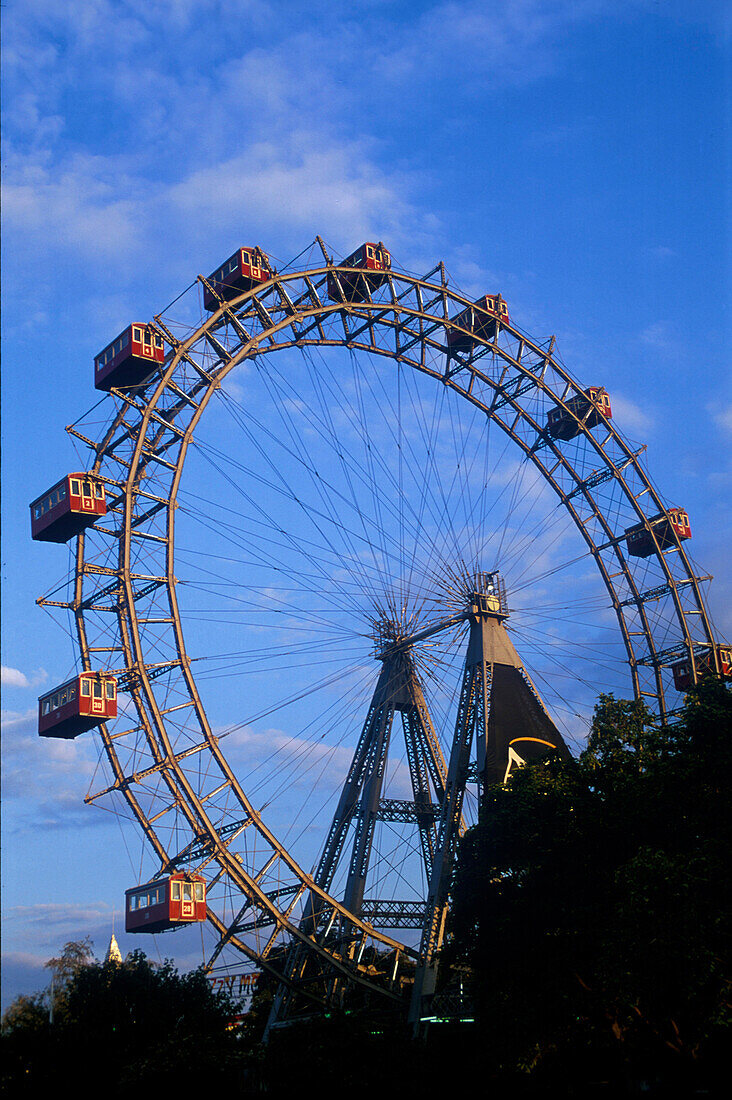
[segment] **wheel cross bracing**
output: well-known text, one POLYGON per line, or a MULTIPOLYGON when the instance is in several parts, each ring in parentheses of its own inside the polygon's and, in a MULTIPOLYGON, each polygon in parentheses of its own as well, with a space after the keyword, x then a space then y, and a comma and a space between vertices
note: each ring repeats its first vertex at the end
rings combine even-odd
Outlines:
MULTIPOLYGON (((275 275, 269 282, 226 303, 197 325, 168 312, 155 321, 170 351, 158 379, 145 389, 113 393, 104 403, 109 417, 93 430, 84 421, 68 430, 94 452, 93 468, 111 491, 111 520, 78 536, 72 589, 65 601, 44 597, 45 605, 72 608, 85 670, 107 661, 134 702, 135 716, 100 732, 110 772, 108 784, 87 799, 121 800, 138 822, 161 869, 187 865, 207 873, 210 899, 219 891, 222 904, 209 912, 213 939, 208 959, 214 969, 243 956, 277 980, 282 1014, 340 1001, 348 990, 360 990, 400 1004, 414 983, 428 997, 434 977, 433 957, 443 935, 448 871, 461 814, 449 800, 451 751, 460 742, 456 767, 465 771, 465 738, 441 743, 425 699, 417 667, 438 623, 454 635, 467 620, 465 608, 429 617, 386 598, 386 610, 372 603, 372 615, 380 623, 382 676, 362 732, 365 752, 357 820, 336 808, 319 862, 309 874, 241 785, 207 716, 195 674, 197 657, 186 650, 176 568, 176 515, 182 500, 181 476, 204 414, 242 365, 256 370, 274 394, 280 381, 271 355, 336 346, 392 362, 400 378, 431 383, 506 435, 525 468, 536 470, 570 519, 602 581, 623 647, 633 693, 663 719, 678 705, 668 668, 679 655, 700 653, 713 644, 699 580, 681 544, 641 561, 627 558, 622 537, 626 527, 667 510, 641 464, 641 455, 607 419, 592 431, 585 423, 572 444, 545 436, 542 415, 582 392, 554 353, 511 326, 499 325, 493 339, 478 340, 471 353, 447 355, 446 332, 469 300, 451 290, 440 265, 422 279, 395 271, 362 301, 328 299, 325 280, 347 271, 325 255, 323 262, 275 275), (371 898, 365 892, 375 825, 390 815, 414 829, 425 882, 421 901, 371 898), (388 713, 402 715, 412 799, 384 798, 388 713), (345 818, 353 833, 346 882, 335 891, 334 874, 345 845, 345 818), (455 811, 450 828, 442 824, 447 804, 455 811), (418 934, 410 940, 403 928, 411 923, 418 934)), ((450 590, 484 563, 453 559, 450 590)), ((386 488, 399 492, 402 466, 386 488)), ((427 686, 440 662, 427 668, 427 686)), ((423 587, 440 588, 439 575, 423 587)))

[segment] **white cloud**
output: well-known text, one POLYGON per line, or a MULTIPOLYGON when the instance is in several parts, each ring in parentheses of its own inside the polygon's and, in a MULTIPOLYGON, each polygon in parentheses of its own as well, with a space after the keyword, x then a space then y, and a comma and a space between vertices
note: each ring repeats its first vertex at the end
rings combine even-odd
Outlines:
POLYGON ((259 765, 264 761, 272 759, 280 763, 274 765, 274 770, 290 767, 294 772, 292 785, 304 784, 310 787, 312 780, 311 768, 326 766, 325 777, 326 786, 334 785, 342 781, 352 760, 353 747, 334 746, 324 741, 316 741, 290 735, 281 730, 270 729, 258 734, 247 727, 236 731, 227 737, 227 748, 249 767, 259 765))
POLYGON ((373 235, 408 244, 411 253, 433 254, 441 223, 417 215, 413 201, 424 180, 404 172, 380 144, 379 111, 384 109, 385 82, 409 77, 408 99, 418 101, 422 84, 447 71, 445 57, 461 56, 461 73, 508 83, 537 79, 559 45, 563 29, 606 8, 602 0, 514 0, 487 14, 480 3, 433 3, 415 20, 380 6, 360 12, 358 20, 294 16, 272 26, 270 7, 255 0, 223 5, 217 0, 118 4, 100 0, 69 6, 31 0, 11 14, 6 46, 6 135, 5 200, 6 239, 22 266, 31 251, 36 262, 59 250, 102 269, 113 263, 117 281, 125 271, 143 273, 146 262, 170 252, 170 241, 189 250, 240 225, 317 230, 339 248, 373 235), (69 99, 89 101, 88 137, 75 147, 68 143, 62 109, 69 99), (122 146, 102 133, 108 116, 125 137, 122 146), (359 56, 359 80, 339 78, 352 65, 354 53, 359 56))
POLYGON ((38 669, 29 677, 19 669, 7 666, 2 666, 1 671, 0 683, 4 687, 35 688, 46 682, 48 677, 46 671, 42 669, 38 669))
MULTIPOLYGON (((241 765, 241 769, 252 769, 259 777, 261 765, 267 761, 271 777, 263 781, 279 788, 284 772, 291 773, 287 788, 302 787, 311 793, 315 776, 321 792, 337 791, 345 779, 352 761, 355 747, 354 743, 334 745, 324 740, 316 740, 290 735, 281 730, 271 729, 258 734, 247 727, 236 731, 227 737, 227 755, 241 765)), ((407 764, 394 760, 390 766, 390 797, 410 797, 411 785, 407 764)))
POLYGON ((724 406, 708 406, 708 410, 717 425, 725 432, 732 434, 732 402, 724 406))
POLYGON ((17 234, 24 248, 32 247, 46 254, 59 248, 85 259, 108 261, 112 257, 127 256, 139 251, 142 243, 139 201, 118 192, 124 191, 124 173, 117 158, 74 156, 61 165, 45 166, 38 162, 15 160, 10 156, 3 193, 6 231, 17 234))
POLYGON ((607 5, 600 0, 581 0, 547 3, 543 0, 512 0, 488 9, 483 3, 444 3, 431 5, 387 54, 382 63, 385 77, 390 80, 419 82, 436 69, 454 73, 461 82, 491 83, 503 85, 532 83, 552 70, 557 61, 556 46, 572 24, 598 15, 607 5))
POLYGON ((89 936, 96 948, 96 955, 103 955, 111 930, 113 907, 101 901, 92 901, 83 904, 63 903, 42 903, 30 905, 6 906, 3 913, 5 950, 2 957, 3 979, 3 999, 5 1003, 19 992, 41 989, 48 985, 50 977, 45 965, 49 958, 59 956, 66 942, 77 941, 89 936))
POLYGON ((26 676, 20 670, 10 667, 2 666, 1 673, 1 680, 2 686, 9 686, 26 688, 30 686, 30 683, 26 676))
POLYGON ((648 410, 641 407, 613 389, 610 398, 614 424, 622 432, 646 432, 653 429, 653 419, 648 410))
POLYGON ((5 917, 9 922, 17 921, 26 926, 35 927, 53 935, 73 934, 75 929, 101 920, 108 921, 110 909, 105 903, 99 902, 87 905, 42 903, 28 906, 15 906, 5 911, 5 917))
POLYGON ((640 341, 657 352, 666 354, 674 350, 678 344, 678 340, 674 333, 670 324, 664 320, 660 320, 649 325, 640 332, 640 341))
MULTIPOLYGON (((37 711, 35 707, 22 713, 3 709, 1 723, 2 733, 5 738, 12 736, 17 738, 25 736, 32 732, 34 723, 37 719, 37 711)), ((4 753, 12 752, 15 741, 6 741, 4 753)))
MULTIPOLYGON (((435 235, 436 219, 419 220, 409 200, 417 180, 390 166, 380 167, 376 148, 369 141, 332 136, 326 123, 310 131, 302 131, 302 113, 294 107, 272 123, 270 140, 254 141, 243 132, 233 145, 240 150, 231 156, 229 140, 225 156, 215 156, 192 135, 188 153, 173 166, 156 165, 153 176, 149 162, 141 156, 72 154, 53 141, 46 151, 21 152, 11 145, 7 152, 3 196, 6 239, 10 255, 20 268, 31 262, 57 267, 59 256, 93 266, 96 275, 114 268, 117 279, 140 274, 172 250, 195 251, 217 239, 228 240, 232 227, 257 226, 260 233, 306 232, 308 240, 317 229, 336 250, 350 248, 356 240, 385 237, 392 244, 408 240, 412 248, 435 235)), ((196 118, 204 131, 206 102, 192 107, 181 87, 171 111, 176 118, 187 111, 186 130, 196 118)))
POLYGON ((302 140, 301 147, 289 154, 273 144, 260 144, 233 159, 196 172, 170 189, 165 201, 180 215, 181 224, 199 220, 202 232, 223 228, 232 222, 244 224, 277 223, 310 230, 314 226, 322 226, 324 235, 347 241, 377 234, 383 229, 385 216, 391 224, 403 220, 408 211, 401 194, 405 188, 394 178, 376 168, 360 145, 322 147, 322 142, 302 140))
POLYGON ((37 730, 37 708, 22 711, 2 711, 3 758, 3 797, 7 800, 16 800, 32 807, 34 826, 74 824, 98 825, 100 815, 90 814, 82 802, 96 768, 96 751, 93 742, 39 737, 37 730))

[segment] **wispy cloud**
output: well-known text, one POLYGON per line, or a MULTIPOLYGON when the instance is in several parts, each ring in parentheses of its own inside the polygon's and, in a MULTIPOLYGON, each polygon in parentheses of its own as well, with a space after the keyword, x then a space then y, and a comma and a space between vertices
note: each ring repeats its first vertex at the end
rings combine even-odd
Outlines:
POLYGON ((650 324, 641 331, 639 335, 640 341, 655 351, 666 355, 678 346, 678 341, 669 322, 660 320, 650 324))
POLYGON ((650 256, 657 259, 664 260, 676 257, 678 254, 676 250, 666 245, 648 246, 645 251, 650 256))
POLYGON ((108 920, 110 913, 110 907, 101 901, 90 904, 46 903, 24 906, 15 906, 8 909, 5 914, 5 918, 11 925, 15 922, 30 930, 31 935, 43 932, 52 937, 78 934, 78 928, 108 920))
POLYGON ((0 683, 3 687, 32 688, 36 688, 47 681, 48 675, 44 669, 39 669, 32 673, 28 676, 20 670, 13 667, 6 666, 2 666, 1 670, 0 683))
POLYGON ((611 396, 611 405, 614 423, 621 431, 636 432, 647 432, 652 430, 654 421, 648 409, 641 406, 613 389, 611 396))
POLYGON ((51 165, 10 157, 3 195, 7 230, 23 235, 24 248, 32 247, 46 251, 60 249, 79 258, 108 263, 111 257, 128 256, 140 251, 144 237, 141 210, 149 201, 139 196, 135 199, 128 172, 120 172, 119 159, 77 155, 51 165), (127 188, 120 176, 127 176, 127 188))
POLYGON ((712 405, 708 406, 708 411, 719 428, 726 433, 732 434, 732 402, 722 406, 716 405, 712 405))
POLYGON ((410 28, 386 53, 382 70, 389 81, 431 81, 435 72, 449 73, 452 79, 459 67, 459 79, 469 86, 471 82, 499 86, 528 84, 539 80, 557 64, 562 53, 562 37, 570 26, 599 15, 608 5, 601 0, 577 0, 573 3, 561 1, 548 3, 544 0, 511 0, 488 10, 484 4, 471 2, 458 3, 450 0, 428 6, 410 28))
POLYGON ((258 769, 266 761, 274 769, 275 777, 270 781, 276 784, 281 783, 281 771, 292 770, 291 784, 295 786, 311 787, 313 769, 317 771, 325 785, 333 788, 343 781, 352 759, 353 748, 329 744, 325 741, 313 740, 299 736, 293 736, 281 730, 272 729, 257 733, 248 727, 237 731, 227 739, 227 749, 248 769, 258 769))
MULTIPOLYGON (((273 773, 268 781, 274 786, 281 785, 284 771, 291 775, 288 781, 290 786, 312 789, 313 778, 316 774, 319 788, 323 792, 338 790, 344 780, 353 758, 354 746, 350 744, 331 744, 326 741, 291 735, 274 729, 258 733, 247 727, 236 732, 227 740, 227 752, 231 751, 231 759, 236 758, 244 768, 256 771, 265 760, 273 773)), ((411 788, 408 767, 395 761, 390 777, 393 796, 410 797, 411 788)))
POLYGON ((41 991, 49 986, 50 974, 46 967, 48 960, 59 955, 65 943, 90 937, 98 955, 103 955, 111 932, 113 917, 113 909, 103 902, 94 901, 86 904, 45 904, 6 906, 3 915, 2 996, 3 1010, 19 993, 28 994, 41 991))
POLYGON ((89 812, 83 800, 97 765, 94 744, 54 738, 39 738, 37 731, 37 711, 35 707, 24 711, 2 711, 3 765, 3 799, 21 804, 21 808, 32 807, 33 828, 78 825, 95 827, 100 824, 100 815, 89 812))
POLYGON ((433 251, 440 219, 419 217, 416 204, 425 175, 407 172, 381 140, 379 120, 396 94, 402 111, 417 109, 423 88, 433 93, 436 79, 452 89, 455 58, 460 57, 461 90, 470 78, 502 84, 536 81, 561 52, 564 30, 607 9, 603 0, 513 0, 488 13, 479 2, 429 4, 417 18, 382 6, 364 5, 358 19, 291 14, 273 26, 270 7, 259 2, 132 3, 121 6, 102 0, 71 6, 31 0, 9 16, 5 45, 6 103, 5 230, 20 266, 29 256, 65 254, 121 276, 143 273, 169 251, 171 240, 188 251, 220 237, 227 240, 233 226, 257 225, 264 231, 317 230, 343 248, 364 237, 388 235, 393 246, 408 243, 412 256, 433 251), (77 127, 74 145, 67 138, 63 114, 69 101, 85 103, 89 127, 77 127), (352 68, 354 55, 359 58, 359 80, 343 81, 338 74, 352 68), (244 47, 226 34, 228 25, 237 25, 244 47))
POLYGON ((2 710, 1 729, 4 737, 14 739, 6 741, 5 752, 13 753, 13 747, 19 743, 19 738, 23 738, 32 732, 37 716, 37 709, 33 708, 22 712, 7 710, 2 710))
POLYGON ((377 168, 360 144, 322 147, 320 142, 301 139, 291 151, 269 143, 255 145, 244 154, 214 166, 196 171, 171 187, 165 200, 176 213, 181 224, 191 224, 191 219, 198 219, 202 230, 223 229, 233 220, 243 223, 266 225, 276 223, 301 229, 328 223, 330 233, 342 240, 371 236, 383 231, 385 219, 392 227, 410 215, 403 182, 377 168))

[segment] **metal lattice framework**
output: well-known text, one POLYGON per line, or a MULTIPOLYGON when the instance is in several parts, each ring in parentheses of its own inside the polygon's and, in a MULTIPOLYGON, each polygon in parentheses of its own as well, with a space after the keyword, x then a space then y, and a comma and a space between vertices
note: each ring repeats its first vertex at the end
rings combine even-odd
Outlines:
MULTIPOLYGON (((393 269, 377 289, 365 287, 363 302, 331 290, 352 270, 333 262, 320 241, 324 260, 306 269, 275 273, 270 281, 221 305, 195 325, 176 321, 171 310, 154 321, 169 350, 162 370, 148 385, 128 392, 114 391, 102 402, 105 419, 95 433, 81 424, 67 430, 92 451, 91 470, 105 482, 110 509, 106 520, 78 537, 71 591, 63 601, 50 594, 38 602, 73 612, 83 668, 110 667, 133 702, 135 711, 100 732, 111 780, 86 800, 120 800, 138 823, 162 871, 185 865, 206 873, 211 901, 219 890, 226 904, 208 906, 213 942, 208 961, 212 969, 243 958, 290 989, 299 973, 301 1001, 319 1007, 355 988, 399 1001, 420 957, 419 941, 389 934, 397 928, 423 929, 425 905, 364 900, 361 884, 356 912, 329 891, 330 875, 308 873, 273 832, 229 764, 207 716, 196 679, 196 657, 187 653, 176 573, 176 520, 183 469, 204 413, 230 373, 243 364, 265 373, 273 355, 291 349, 339 347, 389 360, 427 386, 441 387, 496 426, 539 474, 574 525, 604 585, 625 651, 633 692, 663 721, 680 705, 669 667, 682 658, 715 660, 713 634, 698 578, 682 544, 660 545, 653 524, 668 511, 640 461, 643 449, 633 448, 605 416, 592 428, 580 417, 577 435, 569 441, 550 437, 544 429, 548 409, 560 407, 573 418, 571 399, 584 392, 552 351, 509 325, 497 324, 494 337, 474 340, 469 354, 448 354, 446 335, 470 300, 450 289, 441 264, 420 279, 393 269), (643 560, 627 556, 624 531, 639 522, 647 526, 656 552, 643 560), (293 949, 307 965, 293 968, 293 949)), ((403 709, 408 754, 430 725, 422 699, 403 709)), ((391 798, 377 804, 382 821, 416 822, 415 802, 391 798)), ((440 805, 421 804, 421 822, 435 822, 440 805)), ((433 767, 432 787, 445 782, 444 763, 433 767)), ((425 861, 430 859, 428 831, 420 829, 425 861)))

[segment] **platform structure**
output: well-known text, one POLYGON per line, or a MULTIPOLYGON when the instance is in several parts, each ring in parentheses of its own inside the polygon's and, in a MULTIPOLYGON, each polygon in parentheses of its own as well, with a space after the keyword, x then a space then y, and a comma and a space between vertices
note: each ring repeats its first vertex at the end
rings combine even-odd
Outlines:
MULTIPOLYGON (((312 890, 301 921, 301 930, 326 942, 329 936, 349 937, 349 930, 324 924, 333 913, 322 905, 320 891, 331 892, 337 868, 345 858, 349 859, 342 904, 351 914, 379 925, 421 928, 421 941, 416 959, 409 1017, 416 1030, 431 1013, 437 974, 437 957, 444 938, 449 902, 449 888, 460 835, 464 832, 463 805, 467 784, 477 783, 479 800, 491 784, 506 782, 515 768, 553 751, 566 758, 570 753, 547 711, 504 626, 509 615, 504 584, 498 572, 481 572, 464 577, 461 608, 412 632, 404 632, 398 622, 383 615, 375 620, 375 653, 382 667, 314 878, 318 891, 312 890), (397 903, 366 894, 375 828, 379 820, 412 821, 417 828, 428 893, 416 914, 414 903, 397 903), (465 622, 470 626, 455 726, 448 758, 444 758, 417 669, 416 651, 420 644, 465 622), (382 798, 395 714, 401 714, 413 797, 411 802, 382 798)), ((288 964, 287 982, 282 984, 274 1000, 268 1027, 280 1026, 297 1013, 298 990, 314 980, 307 953, 293 945, 288 964)))

